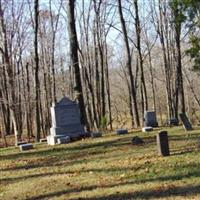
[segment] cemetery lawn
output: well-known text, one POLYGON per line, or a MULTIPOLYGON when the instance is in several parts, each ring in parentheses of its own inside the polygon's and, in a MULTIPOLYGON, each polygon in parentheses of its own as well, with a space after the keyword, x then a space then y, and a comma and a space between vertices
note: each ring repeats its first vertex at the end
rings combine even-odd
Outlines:
POLYGON ((119 136, 113 133, 106 134, 101 138, 90 138, 64 145, 48 146, 45 144, 35 144, 33 150, 21 153, 18 148, 14 147, 0 149, 0 199, 5 200, 42 200, 46 199, 73 200, 83 199, 94 200, 115 200, 138 199, 200 199, 200 150, 196 147, 197 140, 200 136, 200 128, 186 133, 181 126, 177 128, 165 128, 168 131, 171 157, 161 157, 157 155, 156 142, 155 136, 158 130, 148 133, 134 132, 124 135, 119 136), (137 135, 145 141, 145 145, 135 146, 131 144, 132 137, 137 135))

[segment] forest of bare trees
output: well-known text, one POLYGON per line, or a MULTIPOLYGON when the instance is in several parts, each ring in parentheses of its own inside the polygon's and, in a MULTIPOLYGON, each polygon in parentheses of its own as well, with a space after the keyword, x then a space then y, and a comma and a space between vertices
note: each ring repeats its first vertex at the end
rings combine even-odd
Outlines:
POLYGON ((186 113, 194 124, 200 123, 200 112, 199 77, 198 70, 200 66, 200 37, 199 33, 200 21, 199 13, 200 3, 196 0, 75 0, 0 0, 0 126, 1 138, 14 133, 16 143, 24 134, 30 139, 34 137, 36 141, 48 135, 51 124, 50 108, 52 103, 58 101, 61 97, 66 96, 79 102, 82 123, 90 130, 94 130, 102 128, 112 129, 118 127, 124 127, 137 128, 143 125, 144 111, 149 110, 155 110, 161 125, 165 124, 167 119, 178 118, 179 112, 186 113))

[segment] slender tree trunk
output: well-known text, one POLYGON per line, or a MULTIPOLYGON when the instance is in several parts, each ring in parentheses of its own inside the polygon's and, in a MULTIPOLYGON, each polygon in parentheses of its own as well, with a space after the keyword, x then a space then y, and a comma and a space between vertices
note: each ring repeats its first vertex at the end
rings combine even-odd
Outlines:
POLYGON ((81 75, 80 72, 78 54, 78 45, 76 29, 74 12, 75 6, 75 1, 73 0, 67 0, 67 7, 68 25, 68 29, 70 48, 70 54, 72 66, 74 70, 75 76, 75 87, 74 89, 77 94, 77 99, 79 103, 81 118, 81 123, 87 126, 88 126, 87 119, 84 102, 84 99, 82 91, 81 75))
POLYGON ((40 1, 36 0, 34 2, 35 19, 34 36, 35 36, 34 41, 35 59, 35 93, 35 113, 36 131, 36 141, 39 142, 40 138, 40 133, 41 129, 40 122, 40 91, 39 74, 39 64, 38 47, 38 25, 39 19, 38 21, 39 15, 39 2, 40 1))
POLYGON ((138 9, 138 0, 134 0, 135 14, 135 23, 136 35, 137 45, 136 43, 139 59, 140 73, 141 89, 142 107, 142 124, 143 122, 143 118, 145 109, 146 110, 148 110, 148 105, 147 92, 145 80, 144 76, 143 61, 142 53, 141 48, 141 30, 139 14, 138 9))
POLYGON ((134 79, 132 71, 131 58, 129 43, 128 38, 126 27, 123 15, 121 3, 121 0, 118 0, 118 7, 120 18, 120 20, 122 28, 124 39, 125 44, 126 48, 127 62, 127 74, 129 75, 130 83, 131 94, 133 107, 133 111, 135 118, 135 123, 136 127, 140 126, 139 116, 137 104, 136 93, 134 82, 134 79))

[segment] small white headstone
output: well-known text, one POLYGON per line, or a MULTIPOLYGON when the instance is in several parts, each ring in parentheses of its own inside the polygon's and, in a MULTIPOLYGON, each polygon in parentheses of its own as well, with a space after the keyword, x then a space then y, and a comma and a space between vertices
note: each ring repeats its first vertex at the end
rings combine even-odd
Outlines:
POLYGON ((151 127, 143 127, 142 130, 142 132, 148 132, 153 131, 153 128, 151 127))

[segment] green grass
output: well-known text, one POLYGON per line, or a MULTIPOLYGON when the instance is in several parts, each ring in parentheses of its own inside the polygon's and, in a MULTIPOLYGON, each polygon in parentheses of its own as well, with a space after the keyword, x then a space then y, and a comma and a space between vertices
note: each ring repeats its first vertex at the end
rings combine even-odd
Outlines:
POLYGON ((21 153, 18 148, 13 147, 0 149, 0 199, 5 200, 17 200, 61 199, 65 200, 71 199, 107 200, 146 199, 200 199, 200 152, 196 147, 196 142, 200 135, 200 130, 196 129, 188 134, 180 127, 168 129, 170 149, 171 156, 167 157, 161 157, 157 155, 156 142, 155 136, 158 131, 147 133, 135 132, 120 136, 113 134, 106 134, 104 137, 96 139, 87 139, 64 145, 53 146, 48 146, 45 144, 36 144, 33 150, 21 153), (142 137, 146 144, 138 146, 131 145, 131 138, 136 135, 142 137))

